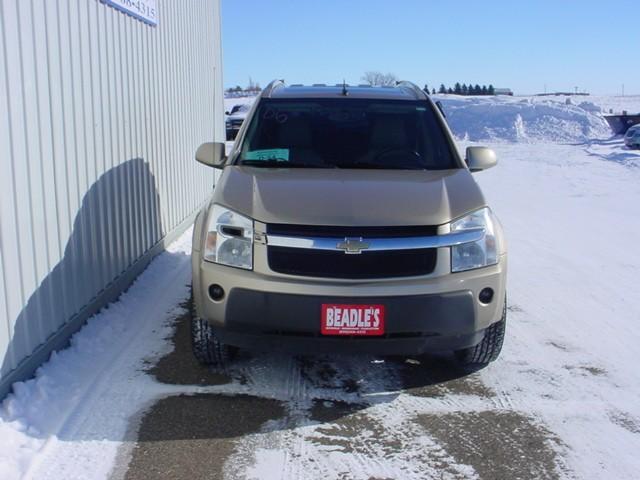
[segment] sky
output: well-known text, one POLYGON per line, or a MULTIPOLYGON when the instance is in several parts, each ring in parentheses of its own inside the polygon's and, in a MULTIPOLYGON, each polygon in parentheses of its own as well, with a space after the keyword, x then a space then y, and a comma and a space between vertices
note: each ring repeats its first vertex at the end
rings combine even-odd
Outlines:
POLYGON ((639 1, 509 0, 460 1, 398 0, 222 0, 223 50, 225 87, 248 85, 249 77, 263 86, 276 77, 291 83, 360 83, 365 71, 391 72, 401 79, 436 88, 442 83, 450 87, 456 82, 511 88, 517 94, 532 94, 547 91, 585 91, 595 94, 621 94, 623 83, 625 94, 640 94, 640 5, 639 1))

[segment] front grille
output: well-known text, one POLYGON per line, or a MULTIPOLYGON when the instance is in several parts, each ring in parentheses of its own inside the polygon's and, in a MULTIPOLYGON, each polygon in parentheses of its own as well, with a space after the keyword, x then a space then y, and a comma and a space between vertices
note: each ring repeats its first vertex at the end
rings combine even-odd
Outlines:
MULTIPOLYGON (((359 254, 349 254, 339 251, 308 249, 274 246, 268 246, 268 263, 272 271, 290 275, 326 278, 360 279, 390 278, 425 275, 432 273, 436 264, 437 249, 422 249, 387 251, 364 251, 359 254)), ((427 226, 387 227, 301 226, 297 225, 268 225, 267 234, 287 236, 314 237, 328 237, 343 238, 347 237, 378 238, 391 238, 436 235, 437 227, 427 226)))

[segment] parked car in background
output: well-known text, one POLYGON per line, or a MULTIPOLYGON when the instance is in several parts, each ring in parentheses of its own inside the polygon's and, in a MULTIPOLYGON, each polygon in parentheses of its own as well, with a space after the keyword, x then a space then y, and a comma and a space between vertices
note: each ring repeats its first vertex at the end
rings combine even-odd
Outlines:
POLYGON ((315 353, 345 352, 390 355, 416 355, 429 352, 453 351, 462 365, 484 365, 496 359, 502 347, 506 322, 506 245, 501 226, 471 174, 495 166, 495 153, 486 147, 468 147, 464 158, 459 155, 443 115, 427 94, 414 84, 402 81, 396 87, 286 86, 277 80, 263 91, 227 158, 223 143, 205 143, 196 152, 197 161, 224 170, 209 202, 196 217, 193 239, 192 272, 195 309, 192 326, 193 353, 203 364, 225 361, 236 348, 315 353))
POLYGON ((626 133, 624 138, 624 142, 627 147, 632 148, 640 148, 640 125, 636 125, 629 128, 626 133))
POLYGON ((226 136, 227 140, 234 140, 244 121, 250 109, 250 105, 244 104, 236 104, 230 111, 226 112, 226 136))

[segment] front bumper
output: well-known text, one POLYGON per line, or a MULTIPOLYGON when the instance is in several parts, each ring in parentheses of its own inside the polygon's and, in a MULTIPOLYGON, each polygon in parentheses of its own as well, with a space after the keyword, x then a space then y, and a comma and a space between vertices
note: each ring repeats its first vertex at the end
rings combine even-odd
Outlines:
POLYGON ((281 350, 299 353, 325 353, 336 352, 390 354, 419 354, 430 351, 459 349, 476 344, 482 339, 482 332, 477 332, 474 325, 473 298, 470 291, 447 294, 398 297, 328 297, 316 295, 298 295, 262 292, 237 288, 230 291, 226 311, 227 321, 224 328, 217 328, 216 332, 223 342, 245 348, 268 350, 281 350), (320 331, 320 313, 322 304, 350 303, 373 304, 381 302, 385 304, 385 335, 377 338, 321 336, 320 331))
POLYGON ((331 281, 247 271, 201 261, 198 254, 193 252, 193 285, 197 314, 208 320, 223 342, 245 348, 310 353, 340 352, 386 354, 415 354, 464 348, 475 345, 482 340, 485 329, 502 318, 502 309, 505 297, 506 267, 506 255, 502 256, 497 265, 470 271, 443 275, 372 281, 331 281), (322 303, 353 304, 385 304, 385 335, 378 337, 333 337, 320 335, 320 317, 322 303), (212 300, 208 292, 211 284, 219 284, 225 291, 225 297, 219 301, 212 300), (478 300, 479 292, 487 286, 495 291, 492 302, 485 305, 478 300))

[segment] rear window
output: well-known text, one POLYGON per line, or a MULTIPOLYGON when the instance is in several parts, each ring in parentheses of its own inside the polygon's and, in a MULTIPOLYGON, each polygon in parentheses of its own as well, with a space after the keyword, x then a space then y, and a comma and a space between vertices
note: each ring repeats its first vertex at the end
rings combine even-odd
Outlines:
POLYGON ((308 99, 301 100, 267 99, 261 101, 249 127, 236 163, 255 166, 266 166, 325 168, 418 169, 434 170, 458 168, 451 146, 431 107, 427 102, 389 101, 362 99, 308 99))

